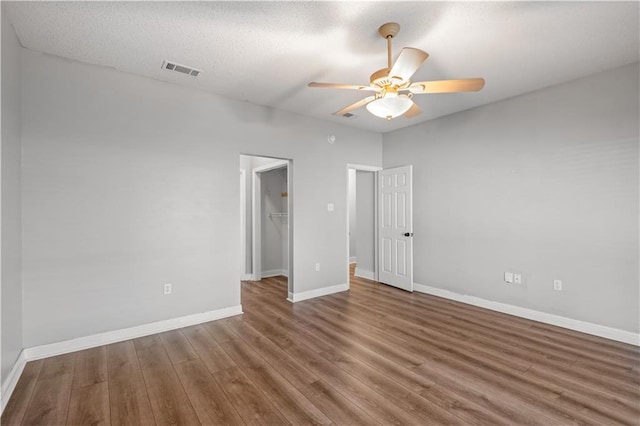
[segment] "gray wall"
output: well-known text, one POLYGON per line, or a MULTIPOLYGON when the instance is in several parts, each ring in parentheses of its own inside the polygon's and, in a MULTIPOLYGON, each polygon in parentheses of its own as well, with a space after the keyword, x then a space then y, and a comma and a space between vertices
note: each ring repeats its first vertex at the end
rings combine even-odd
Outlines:
POLYGON ((21 266, 22 260, 21 237, 21 176, 20 172, 21 156, 21 63, 20 48, 15 34, 2 5, 2 36, 1 57, 2 63, 1 94, 1 163, 1 280, 1 369, 0 378, 3 385, 22 348, 22 287, 21 266))
POLYGON ((356 220, 357 224, 356 240, 357 264, 357 272, 364 272, 371 275, 374 273, 375 247, 375 173, 366 171, 356 171, 356 204, 357 216, 356 220))
MULTIPOLYGON (((638 223, 639 67, 637 63, 383 135, 384 167, 414 164, 414 260, 415 282, 456 292, 634 332, 639 330, 638 223), (504 284, 503 271, 522 273, 523 285, 504 284), (553 279, 563 279, 563 292, 553 291, 553 279)), ((488 81, 487 86, 499 83, 488 81)))
POLYGON ((261 256, 262 266, 262 275, 284 274, 288 274, 288 257, 287 248, 288 242, 287 219, 282 217, 269 217, 270 213, 287 213, 287 197, 282 197, 282 193, 287 191, 287 177, 286 168, 280 168, 261 173, 261 206, 262 210, 261 223, 262 236, 261 240, 262 248, 261 256))
POLYGON ((349 241, 349 255, 350 261, 356 260, 357 255, 356 243, 357 229, 357 218, 356 191, 356 171, 353 169, 348 169, 348 199, 349 241))
POLYGON ((344 237, 346 230, 346 163, 381 165, 381 135, 245 103, 227 100, 215 95, 99 67, 82 64, 23 50, 23 251, 24 345, 28 347, 240 304, 239 268, 240 264, 238 165, 240 152, 293 159, 295 221, 293 225, 295 285, 296 293, 344 283, 347 255, 344 237), (174 294, 164 297, 161 285, 171 281, 174 294), (336 134, 336 144, 327 143, 327 135, 336 134), (327 212, 327 203, 335 203, 335 212, 327 212), (315 262, 322 263, 321 271, 315 272, 315 262))

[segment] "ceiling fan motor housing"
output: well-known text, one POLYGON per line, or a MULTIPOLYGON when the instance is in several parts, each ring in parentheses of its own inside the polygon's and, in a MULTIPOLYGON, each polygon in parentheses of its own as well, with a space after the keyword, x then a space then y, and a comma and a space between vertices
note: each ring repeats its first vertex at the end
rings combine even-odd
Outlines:
POLYGON ((391 79, 388 78, 389 68, 384 68, 374 72, 370 77, 370 81, 371 85, 377 86, 381 88, 392 84, 391 79))
POLYGON ((402 86, 405 82, 401 79, 397 77, 393 77, 389 76, 390 68, 383 68, 373 73, 370 77, 370 84, 377 87, 384 88, 388 86, 402 86))

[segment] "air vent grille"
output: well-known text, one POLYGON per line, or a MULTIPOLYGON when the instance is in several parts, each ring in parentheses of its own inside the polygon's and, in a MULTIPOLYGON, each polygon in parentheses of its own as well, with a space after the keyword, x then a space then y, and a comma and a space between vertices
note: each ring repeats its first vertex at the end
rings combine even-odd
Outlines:
POLYGON ((355 114, 348 112, 347 112, 342 115, 342 116, 346 118, 355 118, 356 116, 355 114))
POLYGON ((162 69, 177 72, 188 75, 196 77, 203 71, 197 69, 176 63, 171 61, 165 60, 162 65, 162 69))

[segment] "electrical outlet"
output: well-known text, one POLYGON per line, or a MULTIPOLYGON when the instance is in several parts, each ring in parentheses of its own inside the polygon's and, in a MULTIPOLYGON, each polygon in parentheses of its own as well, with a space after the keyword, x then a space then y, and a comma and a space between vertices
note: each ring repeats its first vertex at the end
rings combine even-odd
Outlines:
POLYGON ((315 269, 316 271, 320 271, 320 263, 316 263, 315 265, 315 269))
POLYGON ((562 291, 562 281, 560 280, 554 280, 553 282, 554 290, 557 291, 562 291))
POLYGON ((504 275, 504 281, 508 283, 513 283, 514 275, 512 272, 505 272, 504 275))
POLYGON ((514 274, 514 283, 517 284, 522 284, 522 275, 520 274, 514 274))
POLYGON ((171 294, 172 290, 172 284, 168 283, 166 284, 164 284, 164 294, 166 295, 171 294))

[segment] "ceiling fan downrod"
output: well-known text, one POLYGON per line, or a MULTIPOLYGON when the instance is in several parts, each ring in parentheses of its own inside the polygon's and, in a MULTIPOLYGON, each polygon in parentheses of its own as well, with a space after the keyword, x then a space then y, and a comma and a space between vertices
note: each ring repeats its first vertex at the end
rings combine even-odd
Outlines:
POLYGON ((396 36, 400 30, 400 25, 394 22, 390 22, 384 24, 379 27, 378 31, 381 36, 387 40, 387 50, 388 68, 391 69, 392 65, 392 38, 396 36))

